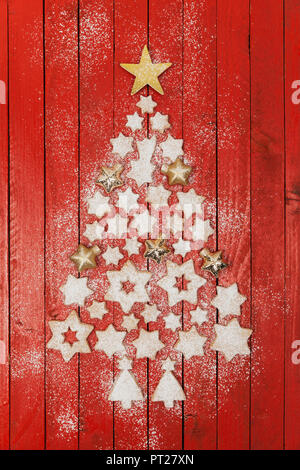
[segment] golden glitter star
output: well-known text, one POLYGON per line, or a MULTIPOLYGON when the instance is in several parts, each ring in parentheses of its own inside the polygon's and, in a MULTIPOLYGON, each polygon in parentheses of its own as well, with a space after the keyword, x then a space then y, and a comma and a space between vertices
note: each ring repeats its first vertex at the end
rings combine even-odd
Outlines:
POLYGON ((146 44, 143 49, 141 59, 139 64, 131 64, 123 63, 119 65, 130 73, 136 77, 134 83, 131 93, 131 95, 135 94, 145 86, 148 85, 159 93, 163 95, 164 93, 158 78, 159 74, 160 75, 172 65, 171 63, 162 63, 156 64, 152 63, 149 51, 146 44))
POLYGON ((168 182, 170 185, 174 185, 178 184, 183 185, 187 185, 188 183, 189 176, 192 172, 192 168, 189 166, 184 164, 184 162, 179 158, 177 158, 174 163, 173 163, 169 165, 163 165, 161 169, 161 172, 168 177, 168 182))
POLYGON ((110 168, 105 166, 101 168, 101 173, 95 183, 103 187, 107 193, 110 193, 114 188, 119 187, 123 185, 123 181, 120 177, 121 172, 122 173, 124 168, 119 164, 116 164, 110 168))
POLYGON ((79 245, 76 251, 70 258, 75 264, 79 272, 88 269, 96 268, 97 265, 96 260, 96 256, 100 255, 100 250, 98 246, 94 246, 90 248, 86 247, 85 245, 79 244, 79 245))
POLYGON ((219 272, 228 266, 223 260, 222 257, 222 251, 212 252, 205 248, 200 253, 201 257, 205 260, 202 266, 202 269, 210 272, 216 277, 218 277, 219 272))
POLYGON ((160 263, 163 257, 167 255, 170 251, 166 244, 164 239, 158 238, 160 239, 152 240, 145 240, 146 250, 143 257, 147 258, 152 259, 158 263, 160 263))

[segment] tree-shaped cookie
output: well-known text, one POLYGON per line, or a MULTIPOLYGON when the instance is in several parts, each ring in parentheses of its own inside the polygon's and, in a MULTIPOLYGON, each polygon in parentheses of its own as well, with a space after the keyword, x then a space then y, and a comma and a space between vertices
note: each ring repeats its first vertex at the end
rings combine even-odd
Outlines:
POLYGON ((182 401, 186 399, 184 392, 180 384, 175 377, 172 372, 174 369, 174 362, 169 359, 163 361, 162 367, 165 371, 152 397, 152 401, 163 401, 166 408, 172 408, 174 405, 174 401, 177 400, 182 401))
POLYGON ((109 396, 109 401, 120 401, 124 409, 131 409, 132 401, 143 400, 143 394, 131 372, 128 370, 132 368, 132 361, 125 357, 119 362, 119 368, 122 372, 120 374, 117 378, 114 384, 111 392, 109 396))

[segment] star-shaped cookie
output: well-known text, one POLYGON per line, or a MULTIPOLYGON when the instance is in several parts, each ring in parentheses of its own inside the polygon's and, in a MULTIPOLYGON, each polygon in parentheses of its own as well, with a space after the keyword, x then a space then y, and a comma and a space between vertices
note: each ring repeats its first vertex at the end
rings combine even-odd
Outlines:
POLYGON ((103 232, 104 232, 104 227, 98 222, 96 221, 91 224, 86 224, 86 229, 84 233, 83 234, 90 242, 94 242, 96 240, 101 240, 103 232))
POLYGON ((153 322, 157 321, 158 316, 162 313, 157 309, 156 305, 152 305, 146 304, 141 314, 143 316, 145 323, 153 322))
POLYGON ((195 326, 192 326, 189 331, 179 331, 179 341, 175 344, 174 348, 182 353, 187 360, 194 356, 200 356, 204 355, 203 347, 207 339, 206 337, 199 335, 195 326))
POLYGON ((100 254, 100 250, 98 246, 96 245, 92 247, 89 248, 84 245, 80 244, 79 245, 76 251, 76 252, 71 255, 70 258, 73 261, 77 268, 79 272, 82 272, 83 270, 92 269, 97 267, 96 257, 100 254))
POLYGON ((183 185, 187 185, 189 182, 189 177, 193 169, 189 166, 184 164, 183 160, 182 160, 178 157, 175 161, 175 162, 168 165, 163 165, 161 169, 161 172, 168 177, 168 181, 169 185, 174 185, 178 184, 183 185))
POLYGON ((217 296, 215 296, 211 303, 214 307, 218 309, 221 319, 229 315, 234 315, 239 316, 241 312, 240 309, 241 305, 245 302, 247 298, 238 292, 238 287, 236 283, 235 283, 228 287, 217 286, 217 296))
POLYGON ((167 270, 167 275, 158 281, 157 284, 167 292, 168 296, 169 305, 172 306, 183 300, 185 300, 192 304, 197 304, 197 295, 198 289, 206 283, 206 280, 195 273, 193 261, 189 260, 180 265, 169 261, 166 262, 167 270), (179 290, 176 284, 177 279, 183 277, 187 281, 187 285, 185 289, 179 290))
POLYGON ((90 353, 91 351, 90 347, 87 341, 88 337, 95 326, 81 322, 76 311, 72 311, 64 321, 49 321, 49 326, 52 333, 52 337, 47 344, 47 349, 54 349, 60 351, 65 361, 68 362, 77 353, 90 353), (66 337, 65 335, 68 331, 72 331, 75 335, 74 339, 71 343, 66 341, 66 337))
POLYGON ((222 251, 211 252, 207 249, 205 247, 200 253, 201 257, 204 259, 204 263, 202 264, 201 269, 208 271, 216 277, 218 277, 220 271, 224 269, 228 266, 224 261, 222 257, 222 251))
POLYGON ((131 93, 132 95, 136 93, 147 85, 148 85, 162 95, 164 93, 158 78, 158 77, 173 64, 169 63, 153 63, 151 59, 147 45, 145 45, 143 49, 141 58, 139 64, 121 63, 120 66, 130 73, 135 76, 135 81, 131 93))
POLYGON ((160 184, 156 186, 150 186, 147 191, 146 202, 148 202, 156 209, 158 209, 162 207, 168 207, 168 199, 172 192, 166 189, 162 186, 164 185, 160 184))
POLYGON ((102 320, 104 315, 107 313, 108 313, 108 311, 106 307, 105 302, 101 302, 94 300, 91 306, 87 307, 88 312, 89 311, 91 319, 92 318, 102 320))
POLYGON ((157 112, 154 116, 150 118, 150 121, 152 130, 162 133, 166 130, 171 127, 171 126, 168 120, 168 115, 164 115, 159 112, 157 112))
POLYGON ((89 295, 94 292, 87 286, 88 277, 77 278, 72 275, 68 275, 67 281, 64 285, 60 287, 60 291, 63 293, 65 305, 77 304, 80 306, 84 306, 85 300, 89 295))
POLYGON ((128 217, 124 217, 119 213, 118 212, 115 216, 107 219, 107 232, 106 234, 108 238, 116 239, 120 239, 124 237, 127 233, 128 227, 127 228, 128 221, 128 217))
POLYGON ((170 253, 170 249, 168 248, 164 239, 158 238, 160 239, 152 240, 145 240, 145 244, 146 248, 144 255, 145 258, 153 260, 159 264, 165 256, 169 253, 170 253))
POLYGON ((142 242, 141 244, 137 239, 138 238, 128 238, 125 243, 124 250, 126 250, 127 251, 129 256, 133 255, 134 254, 138 255, 140 246, 142 246, 142 242))
POLYGON ((203 202, 205 198, 197 194, 193 188, 186 192, 177 192, 177 195, 179 202, 176 204, 175 209, 182 212, 186 220, 194 214, 198 216, 203 216, 203 202))
POLYGON ((134 329, 136 329, 138 324, 140 320, 133 315, 135 314, 131 314, 129 315, 125 315, 123 316, 122 327, 128 331, 129 332, 134 329))
POLYGON ((191 323, 195 323, 199 325, 200 327, 204 322, 208 321, 207 317, 207 313, 209 313, 205 310, 203 310, 199 307, 195 308, 197 309, 191 311, 191 323))
POLYGON ((106 273, 110 284, 109 288, 105 296, 105 300, 116 302, 120 303, 121 307, 125 313, 129 312, 135 302, 147 302, 150 300, 146 289, 146 286, 150 279, 152 274, 146 271, 139 271, 131 261, 127 261, 120 271, 109 271, 106 273), (127 282, 133 283, 133 288, 130 292, 126 292, 123 286, 127 282))
POLYGON ((101 168, 101 172, 96 181, 96 184, 104 188, 104 190, 109 194, 112 190, 121 186, 124 184, 123 181, 120 176, 124 169, 120 164, 116 164, 111 167, 104 166, 101 168))
POLYGON ((138 199, 140 198, 139 194, 134 193, 130 187, 129 187, 123 192, 118 193, 118 200, 116 204, 117 207, 124 210, 128 215, 131 211, 139 209, 138 199))
POLYGON ((170 329, 175 332, 177 328, 181 328, 181 318, 179 315, 175 315, 175 314, 171 312, 171 313, 164 317, 165 327, 168 329, 170 329))
POLYGON ((88 206, 88 213, 96 215, 99 218, 103 217, 104 215, 109 213, 111 208, 109 202, 109 197, 103 196, 98 190, 93 197, 88 199, 87 198, 88 206))
POLYGON ((124 337, 125 339, 126 332, 117 331, 111 323, 104 331, 96 331, 97 338, 98 340, 94 348, 95 350, 100 351, 104 351, 108 357, 112 357, 116 353, 125 353, 125 349, 123 343, 124 337))
POLYGON ((183 257, 191 250, 190 241, 181 239, 180 239, 175 243, 173 244, 174 252, 174 254, 178 254, 182 256, 183 257))
POLYGON ((129 153, 133 152, 133 146, 132 148, 133 138, 131 137, 127 137, 125 136, 121 133, 119 133, 119 137, 110 139, 111 145, 112 143, 113 148, 112 152, 116 154, 118 154, 123 158, 129 153))
POLYGON ((157 352, 161 350, 165 346, 159 339, 159 332, 157 331, 149 332, 141 328, 140 332, 139 337, 131 343, 135 346, 136 350, 137 348, 136 354, 136 358, 142 358, 147 357, 145 358, 155 359, 157 352))
POLYGON ((154 227, 156 222, 156 218, 152 215, 151 216, 147 208, 146 210, 140 213, 134 214, 134 215, 131 222, 130 223, 130 229, 134 229, 136 230, 139 237, 147 237, 149 233, 153 233, 154 231, 154 227))
POLYGON ((109 246, 107 246, 107 248, 105 252, 102 255, 106 263, 106 265, 112 264, 117 266, 119 263, 119 262, 123 257, 123 256, 120 252, 119 247, 115 247, 113 248, 109 246))
POLYGON ((233 319, 225 326, 217 324, 215 326, 216 338, 212 344, 211 349, 218 351, 223 353, 227 361, 229 361, 238 354, 243 355, 250 355, 250 350, 248 344, 248 340, 252 333, 252 330, 247 328, 242 328, 239 324, 237 318, 233 319))
POLYGON ((134 133, 134 131, 142 129, 142 125, 144 120, 144 118, 140 117, 136 111, 133 115, 127 115, 127 120, 126 127, 129 127, 134 133))
POLYGON ((184 155, 183 148, 183 139, 176 139, 174 138, 169 134, 166 140, 160 144, 160 146, 163 151, 163 157, 166 157, 173 161, 175 161, 177 157, 183 156, 184 155))
POLYGON ((151 95, 150 95, 146 97, 144 96, 140 96, 140 99, 137 105, 141 110, 143 114, 148 113, 148 114, 152 114, 154 110, 154 109, 157 105, 158 104, 154 101, 153 100, 151 95))

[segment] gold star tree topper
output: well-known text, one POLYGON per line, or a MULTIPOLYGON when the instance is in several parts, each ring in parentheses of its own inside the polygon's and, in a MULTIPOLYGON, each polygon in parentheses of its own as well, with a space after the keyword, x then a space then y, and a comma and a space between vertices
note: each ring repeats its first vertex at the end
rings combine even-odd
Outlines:
POLYGON ((163 257, 167 255, 170 251, 166 244, 164 239, 161 238, 154 240, 145 240, 146 250, 143 257, 147 258, 152 259, 158 263, 160 263, 163 257))
POLYGON ((69 258, 73 261, 77 268, 79 272, 82 272, 83 270, 96 268, 97 264, 96 261, 96 257, 100 254, 100 250, 98 246, 96 245, 90 248, 89 248, 84 245, 80 244, 77 249, 76 252, 69 258))
POLYGON ((105 166, 101 167, 101 172, 97 180, 96 179, 96 184, 102 186, 108 194, 109 193, 115 188, 123 185, 123 181, 120 177, 121 173, 122 173, 124 168, 120 164, 116 164, 110 168, 105 166))
POLYGON ((210 272, 216 277, 218 277, 219 272, 228 266, 223 260, 222 257, 222 251, 212 252, 205 248, 200 253, 201 257, 205 260, 202 266, 202 269, 210 272))
POLYGON ((174 163, 173 163, 169 165, 163 165, 161 169, 161 172, 168 177, 168 181, 169 185, 174 185, 178 184, 183 185, 187 185, 189 181, 189 177, 192 171, 192 167, 185 165, 181 158, 177 158, 174 163))
POLYGON ((131 93, 131 95, 135 94, 145 86, 148 85, 160 94, 164 94, 162 87, 158 79, 159 76, 173 64, 169 63, 162 63, 156 64, 152 63, 151 58, 146 44, 143 49, 141 58, 139 64, 131 64, 123 63, 119 65, 130 73, 136 77, 134 83, 131 93))

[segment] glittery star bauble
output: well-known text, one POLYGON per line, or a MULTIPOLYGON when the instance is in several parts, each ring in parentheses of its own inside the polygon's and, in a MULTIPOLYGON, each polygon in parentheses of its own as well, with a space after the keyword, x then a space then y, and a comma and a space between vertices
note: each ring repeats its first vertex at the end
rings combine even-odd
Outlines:
POLYGON ((96 261, 96 257, 100 254, 100 250, 98 246, 94 246, 90 248, 89 248, 84 245, 80 244, 77 250, 76 251, 70 258, 75 264, 79 272, 83 271, 83 270, 96 268, 97 264, 96 261))
POLYGON ((148 85, 159 93, 164 94, 163 90, 159 81, 158 76, 160 75, 173 64, 169 63, 164 63, 156 64, 152 63, 150 55, 147 47, 145 44, 142 54, 141 59, 139 64, 130 64, 124 63, 120 64, 124 69, 136 77, 134 83, 131 93, 132 95, 136 93, 144 87, 144 86, 148 85))
POLYGON ((174 185, 178 184, 183 185, 187 185, 188 183, 189 176, 192 172, 192 168, 189 166, 184 164, 184 162, 179 158, 177 158, 174 163, 173 163, 169 165, 163 165, 161 169, 161 172, 168 177, 168 181, 169 185, 174 185))
POLYGON ((216 277, 218 277, 219 272, 228 266, 223 260, 222 257, 222 251, 212 252, 211 252, 207 249, 203 249, 200 253, 201 257, 205 260, 202 266, 202 269, 210 272, 216 277))
POLYGON ((121 165, 117 164, 110 168, 108 167, 103 167, 101 168, 101 172, 96 182, 96 184, 97 184, 103 187, 107 193, 110 193, 114 188, 119 187, 123 185, 123 182, 119 175, 123 172, 123 168, 121 165))
POLYGON ((144 257, 151 259, 152 259, 158 263, 160 263, 163 257, 167 255, 170 251, 165 242, 165 240, 160 238, 161 239, 151 240, 145 240, 146 250, 144 254, 144 257))

